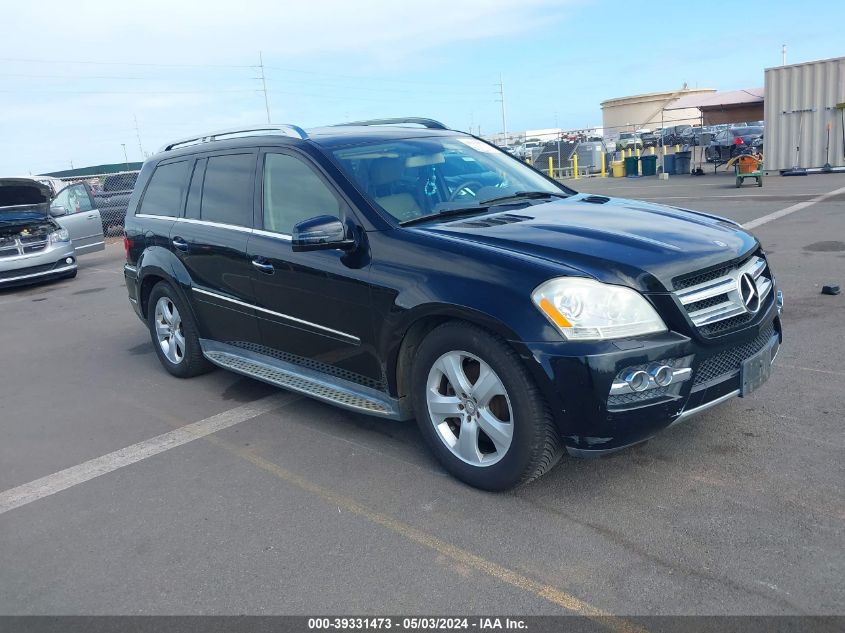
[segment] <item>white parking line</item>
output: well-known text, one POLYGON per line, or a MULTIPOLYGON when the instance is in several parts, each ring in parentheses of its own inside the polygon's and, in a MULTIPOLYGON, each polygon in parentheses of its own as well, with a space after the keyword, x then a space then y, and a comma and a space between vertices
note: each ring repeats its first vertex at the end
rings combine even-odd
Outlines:
POLYGON ((748 222, 743 225, 744 229, 752 229, 777 219, 784 217, 835 196, 845 193, 845 187, 840 188, 818 196, 807 201, 798 203, 748 222))
POLYGON ((16 487, 0 493, 0 514, 28 504, 142 460, 249 420, 300 399, 296 394, 284 392, 262 398, 163 434, 16 487))
MULTIPOLYGON (((732 199, 765 198, 783 198, 785 194, 730 194, 726 195, 715 195, 685 196, 667 196, 647 197, 637 198, 643 200, 671 200, 669 199, 687 200, 732 199)), ((803 194, 799 193, 797 194, 787 194, 792 197, 804 197, 817 195, 812 193, 803 194)))

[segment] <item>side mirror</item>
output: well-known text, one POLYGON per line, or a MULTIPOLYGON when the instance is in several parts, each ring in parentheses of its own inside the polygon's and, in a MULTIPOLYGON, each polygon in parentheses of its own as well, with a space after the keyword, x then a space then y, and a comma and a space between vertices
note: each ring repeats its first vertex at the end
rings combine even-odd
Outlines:
POLYGON ((67 214, 67 210, 64 206, 60 205, 50 206, 50 215, 53 217, 59 217, 63 216, 67 214))
POLYGON ((356 244, 355 240, 347 238, 345 226, 337 217, 322 215, 299 222, 292 229, 292 251, 297 252, 302 252, 320 250, 351 250, 356 244))

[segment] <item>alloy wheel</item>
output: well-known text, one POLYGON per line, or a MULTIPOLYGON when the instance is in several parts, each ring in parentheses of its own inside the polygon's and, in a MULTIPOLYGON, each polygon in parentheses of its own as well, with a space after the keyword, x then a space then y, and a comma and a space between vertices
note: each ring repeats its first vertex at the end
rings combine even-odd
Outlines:
POLYGON ((160 298, 156 304, 154 314, 155 333, 162 352, 169 361, 175 365, 180 363, 185 357, 185 341, 181 317, 177 308, 171 299, 165 296, 160 298))
POLYGON ((429 371, 426 392, 426 402, 430 420, 439 438, 456 457, 471 465, 485 467, 495 464, 504 457, 512 443, 514 426, 513 411, 506 389, 500 378, 490 366, 478 357, 465 351, 451 351, 438 358, 429 371))

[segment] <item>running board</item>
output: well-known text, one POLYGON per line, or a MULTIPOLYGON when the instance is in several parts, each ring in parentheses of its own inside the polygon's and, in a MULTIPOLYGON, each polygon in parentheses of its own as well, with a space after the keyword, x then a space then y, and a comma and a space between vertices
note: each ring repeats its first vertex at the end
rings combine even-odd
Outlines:
POLYGON ((225 369, 353 411, 394 420, 407 420, 413 417, 404 400, 395 399, 380 391, 340 378, 238 347, 207 339, 199 339, 204 356, 211 362, 225 369))

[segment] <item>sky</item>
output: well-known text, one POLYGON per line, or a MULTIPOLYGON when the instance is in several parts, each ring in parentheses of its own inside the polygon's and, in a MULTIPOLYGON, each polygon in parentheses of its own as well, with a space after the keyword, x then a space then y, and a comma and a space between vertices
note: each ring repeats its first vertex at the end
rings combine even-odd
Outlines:
POLYGON ((4 1, 0 64, 0 176, 35 174, 91 165, 141 160, 175 138, 246 124, 267 122, 259 59, 263 59, 271 121, 311 126, 387 116, 423 116, 438 119, 453 128, 491 134, 503 131, 498 81, 503 80, 508 131, 556 127, 575 129, 602 125, 600 102, 608 98, 680 88, 683 84, 727 90, 763 86, 764 69, 781 64, 781 44, 787 44, 788 64, 845 55, 845 2, 767 0, 754 4, 712 0, 706 3, 560 0, 427 0, 420 2, 369 0, 238 0, 148 0, 130 3, 97 0, 45 1, 4 1))

